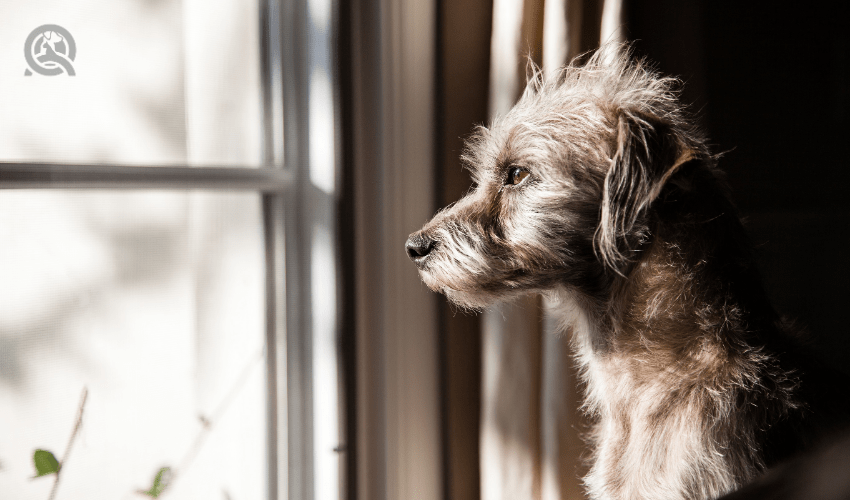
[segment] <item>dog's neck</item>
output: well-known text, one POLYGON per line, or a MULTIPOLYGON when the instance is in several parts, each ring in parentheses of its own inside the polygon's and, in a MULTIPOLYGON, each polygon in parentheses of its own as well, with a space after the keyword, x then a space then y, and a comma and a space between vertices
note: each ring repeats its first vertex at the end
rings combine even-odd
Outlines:
POLYGON ((734 294, 724 288, 722 278, 712 275, 710 264, 702 259, 691 262, 681 254, 683 243, 671 242, 656 238, 648 247, 627 278, 615 280, 602 322, 602 349, 613 355, 622 356, 628 359, 635 376, 650 376, 655 372, 669 373, 674 370, 681 376, 694 377, 715 376, 729 360, 728 342, 746 329, 742 324, 747 309, 734 294))
MULTIPOLYGON (((710 266, 700 259, 691 264, 681 255, 681 245, 656 238, 644 250, 640 259, 625 278, 618 277, 612 283, 608 300, 602 301, 585 298, 578 292, 560 294, 556 312, 570 335, 580 364, 586 372, 589 396, 598 391, 611 393, 605 387, 592 387, 603 379, 608 380, 614 375, 628 379, 630 385, 655 384, 672 376, 696 389, 715 383, 737 369, 737 349, 730 349, 730 343, 739 346, 748 342, 745 323, 749 318, 748 308, 720 283, 713 283, 710 266)), ((671 390, 678 390, 678 384, 670 384, 671 390)))
POLYGON ((727 196, 721 182, 707 169, 697 163, 672 178, 646 218, 647 242, 634 255, 635 259, 626 276, 615 276, 601 318, 605 346, 610 352, 623 354, 634 360, 636 369, 674 371, 686 377, 717 377, 737 361, 730 356, 738 355, 741 347, 761 348, 775 332, 776 316, 762 287, 751 251, 751 245, 734 207, 727 196))

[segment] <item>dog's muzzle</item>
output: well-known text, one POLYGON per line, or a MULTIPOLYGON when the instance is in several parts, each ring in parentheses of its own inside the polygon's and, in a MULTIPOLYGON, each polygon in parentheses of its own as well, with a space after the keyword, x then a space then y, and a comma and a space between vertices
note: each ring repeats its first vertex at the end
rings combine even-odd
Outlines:
POLYGON ((419 268, 423 266, 435 247, 436 243, 435 241, 420 233, 413 233, 408 239, 406 243, 406 250, 408 255, 419 268))

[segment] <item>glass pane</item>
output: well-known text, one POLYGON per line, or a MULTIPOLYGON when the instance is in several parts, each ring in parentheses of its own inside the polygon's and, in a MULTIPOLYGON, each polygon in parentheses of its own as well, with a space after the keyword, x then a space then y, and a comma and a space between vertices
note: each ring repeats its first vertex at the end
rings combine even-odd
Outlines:
POLYGON ((25 2, 0 0, 0 81, 0 160, 21 162, 116 163, 138 165, 184 164, 210 166, 259 166, 262 160, 259 10, 257 0, 77 0, 34 0, 25 2))
POLYGON ((144 498, 136 493, 151 490, 157 470, 169 466, 173 473, 168 499, 259 499, 266 493, 266 411, 264 337, 264 261, 260 195, 144 191, 140 192, 0 191, 0 360, 0 497, 21 500, 46 500, 55 476, 35 478, 34 451, 44 448, 63 461, 73 431, 84 387, 88 392, 80 431, 61 471, 57 498, 96 500, 144 498))

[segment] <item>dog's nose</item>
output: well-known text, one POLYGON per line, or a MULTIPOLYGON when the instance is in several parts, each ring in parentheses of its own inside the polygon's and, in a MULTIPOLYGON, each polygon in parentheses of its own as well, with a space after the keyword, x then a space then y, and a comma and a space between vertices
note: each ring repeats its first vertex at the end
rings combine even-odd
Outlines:
POLYGON ((409 256, 415 263, 419 264, 423 262, 433 249, 435 245, 435 241, 420 234, 413 234, 408 239, 406 243, 406 249, 409 256))

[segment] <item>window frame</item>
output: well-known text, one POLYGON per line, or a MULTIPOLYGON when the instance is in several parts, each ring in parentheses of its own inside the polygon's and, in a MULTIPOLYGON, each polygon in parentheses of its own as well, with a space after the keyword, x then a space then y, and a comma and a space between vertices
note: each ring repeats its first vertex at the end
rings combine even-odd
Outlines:
MULTIPOLYGON (((269 499, 313 499, 314 481, 328 478, 313 478, 314 462, 312 396, 314 391, 311 352, 313 338, 310 301, 310 229, 319 219, 330 227, 337 279, 339 284, 338 230, 334 224, 338 195, 323 193, 309 183, 308 90, 311 50, 309 37, 323 37, 333 53, 336 36, 336 1, 329 0, 332 12, 329 30, 310 29, 307 0, 259 0, 261 90, 263 110, 262 122, 263 164, 259 167, 230 167, 171 165, 90 164, 34 162, 0 162, 0 189, 142 190, 245 191, 261 194, 265 261, 265 311, 267 411, 267 495, 269 499)), ((345 414, 339 404, 339 441, 345 444, 344 425, 345 414)), ((339 128, 339 98, 334 96, 332 106, 335 129, 339 128)), ((333 152, 334 174, 339 177, 339 146, 338 142, 333 152)), ((346 497, 343 488, 345 471, 341 459, 339 471, 340 498, 346 497)), ((336 89, 337 71, 333 64, 329 68, 332 87, 336 89)), ((336 286, 336 311, 341 311, 340 286, 336 286)), ((331 353, 338 367, 340 358, 338 350, 331 353)), ((334 452, 345 449, 342 443, 334 452)))

